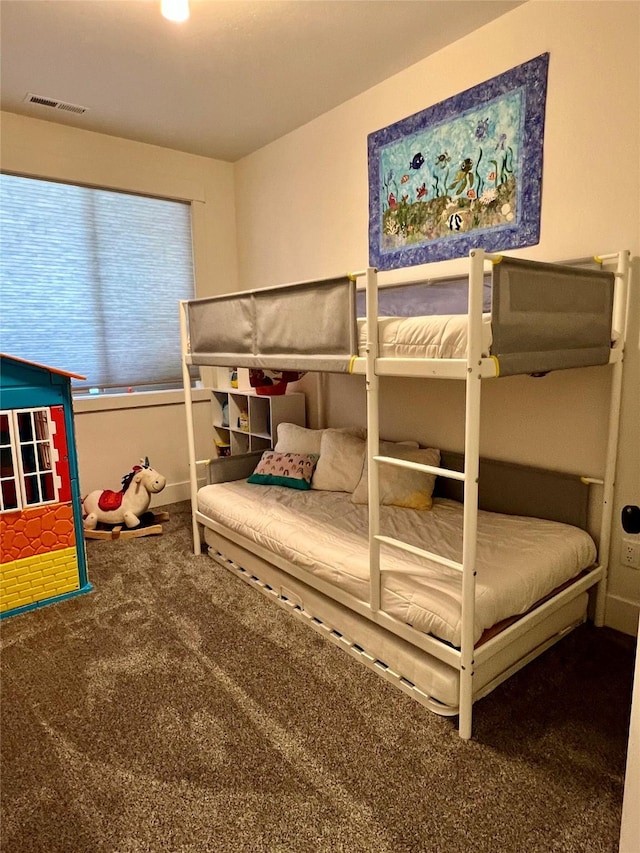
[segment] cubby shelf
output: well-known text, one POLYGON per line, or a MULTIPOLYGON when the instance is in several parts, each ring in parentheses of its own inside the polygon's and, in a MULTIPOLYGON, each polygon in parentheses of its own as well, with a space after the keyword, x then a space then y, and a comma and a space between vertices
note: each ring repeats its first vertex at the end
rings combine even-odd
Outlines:
POLYGON ((212 389, 212 417, 214 436, 214 442, 218 455, 235 455, 255 450, 265 450, 273 447, 277 439, 277 427, 281 422, 293 423, 301 426, 305 426, 305 395, 297 392, 271 396, 262 396, 253 391, 230 389, 212 389))

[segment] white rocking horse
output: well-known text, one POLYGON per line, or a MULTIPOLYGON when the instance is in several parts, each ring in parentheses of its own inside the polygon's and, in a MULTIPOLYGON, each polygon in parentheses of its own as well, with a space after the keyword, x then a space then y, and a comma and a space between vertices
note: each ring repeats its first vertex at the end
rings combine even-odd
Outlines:
POLYGON ((129 530, 140 525, 140 518, 148 509, 152 495, 161 492, 166 484, 166 478, 151 467, 148 458, 140 460, 141 464, 135 466, 122 480, 122 489, 118 493, 111 490, 97 490, 90 493, 83 499, 83 525, 86 530, 95 530, 98 524, 117 525, 124 523, 129 530))

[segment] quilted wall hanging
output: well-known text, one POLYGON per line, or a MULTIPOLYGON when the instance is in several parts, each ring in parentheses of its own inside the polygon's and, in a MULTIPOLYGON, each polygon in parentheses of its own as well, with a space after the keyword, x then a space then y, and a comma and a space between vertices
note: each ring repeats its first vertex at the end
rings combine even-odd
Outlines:
POLYGON ((496 252, 539 243, 544 126, 549 53, 545 53, 500 75, 374 133, 368 136, 369 200, 369 264, 383 270, 460 257, 477 247, 496 252))

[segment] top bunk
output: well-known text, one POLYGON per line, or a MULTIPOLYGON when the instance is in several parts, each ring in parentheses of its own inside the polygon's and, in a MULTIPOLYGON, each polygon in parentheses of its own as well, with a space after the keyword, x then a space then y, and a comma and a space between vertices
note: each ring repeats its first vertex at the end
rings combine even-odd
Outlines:
POLYGON ((622 293, 628 252, 598 260, 592 265, 547 263, 490 254, 476 248, 469 255, 469 275, 382 286, 375 269, 325 280, 275 286, 183 302, 184 320, 183 347, 186 365, 348 373, 364 373, 373 368, 378 375, 466 378, 470 364, 484 378, 520 374, 538 374, 560 369, 606 364, 615 360, 621 348, 614 327, 623 330, 626 293, 622 293), (376 325, 377 336, 368 333, 376 325), (357 286, 365 278, 365 288, 357 286))

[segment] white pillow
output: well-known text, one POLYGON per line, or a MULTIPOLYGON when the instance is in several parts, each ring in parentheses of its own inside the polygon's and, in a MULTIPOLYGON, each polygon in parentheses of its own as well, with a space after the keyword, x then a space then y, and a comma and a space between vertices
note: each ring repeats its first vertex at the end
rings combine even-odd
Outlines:
POLYGON ((277 441, 274 451, 281 453, 308 454, 319 455, 323 430, 315 430, 306 428, 290 423, 280 423, 277 428, 277 441))
MULTIPOLYGON (((379 474, 379 482, 380 504, 390 505, 422 510, 432 509, 432 495, 436 476, 425 472, 380 463, 379 474)), ((416 448, 403 444, 388 442, 380 442, 380 455, 387 456, 428 465, 440 466, 440 451, 433 448, 416 448)), ((368 503, 368 474, 366 464, 361 478, 351 498, 354 503, 364 504, 368 503)))
POLYGON ((342 430, 329 428, 323 431, 320 447, 320 453, 312 481, 312 489, 332 491, 353 492, 361 478, 366 454, 366 443, 363 439, 342 430))

